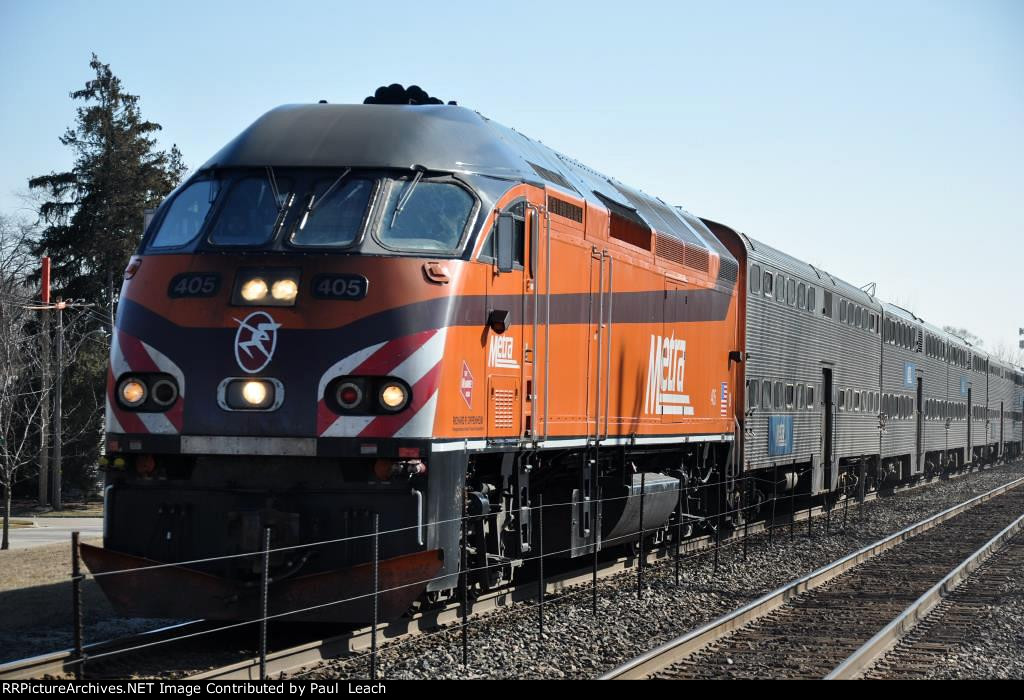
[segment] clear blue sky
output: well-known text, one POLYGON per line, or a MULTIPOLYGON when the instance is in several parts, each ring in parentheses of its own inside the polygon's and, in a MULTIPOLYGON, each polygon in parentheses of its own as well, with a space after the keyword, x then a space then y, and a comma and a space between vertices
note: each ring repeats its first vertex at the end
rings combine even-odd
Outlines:
POLYGON ((396 2, 145 2, 0 0, 0 128, 6 137, 0 153, 0 212, 16 212, 28 177, 69 166, 70 158, 57 139, 75 115, 68 93, 89 78, 89 53, 95 51, 142 101, 143 115, 164 125, 162 144, 178 143, 189 165, 196 167, 261 113, 277 104, 309 101, 356 102, 386 82, 416 83, 444 99, 455 99, 647 192, 734 226, 859 285, 875 280, 882 298, 899 302, 936 324, 964 325, 993 345, 1016 344, 1017 327, 1024 326, 1024 174, 1024 2, 1017 0, 802 2, 528 3, 396 2))

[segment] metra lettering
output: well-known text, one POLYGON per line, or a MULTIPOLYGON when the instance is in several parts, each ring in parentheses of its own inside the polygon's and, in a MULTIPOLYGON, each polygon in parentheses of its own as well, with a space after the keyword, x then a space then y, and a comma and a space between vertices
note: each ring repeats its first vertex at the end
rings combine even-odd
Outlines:
POLYGON ((644 404, 644 412, 648 414, 663 415, 693 415, 694 409, 689 404, 689 396, 683 393, 685 366, 686 344, 685 339, 676 339, 673 335, 664 337, 652 334, 644 404))
POLYGON ((489 366, 503 368, 514 369, 518 369, 519 365, 514 356, 514 337, 506 336, 493 335, 490 342, 488 362, 489 366))

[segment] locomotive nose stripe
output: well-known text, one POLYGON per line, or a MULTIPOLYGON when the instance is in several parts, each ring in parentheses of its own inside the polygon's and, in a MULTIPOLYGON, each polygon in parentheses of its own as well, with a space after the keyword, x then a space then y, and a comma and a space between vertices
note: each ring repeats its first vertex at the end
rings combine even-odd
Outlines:
POLYGON ((179 367, 163 354, 140 340, 121 330, 116 331, 111 354, 111 363, 108 396, 108 413, 126 432, 133 433, 175 434, 182 432, 184 420, 184 402, 185 388, 184 377, 179 367), (137 413, 121 410, 117 401, 114 372, 119 375, 128 372, 155 373, 161 372, 170 374, 178 380, 179 396, 169 411, 158 413, 137 413))
MULTIPOLYGON (((414 417, 421 418, 418 414, 437 387, 421 383, 427 375, 433 376, 438 372, 446 335, 446 330, 431 329, 393 340, 381 346, 350 372, 357 375, 385 375, 392 374, 406 380, 413 389, 413 403, 399 414, 383 416, 337 416, 327 407, 323 398, 319 401, 317 433, 322 436, 389 436, 407 423, 414 417)), ((321 381, 322 386, 338 374, 334 374, 321 381)), ((346 364, 344 360, 335 366, 346 364)))
POLYGON ((386 344, 355 369, 353 374, 362 375, 385 375, 393 373, 397 368, 426 348, 428 342, 437 334, 437 330, 433 329, 396 339, 386 344))
MULTIPOLYGON (((414 418, 419 418, 419 414, 436 392, 437 388, 438 376, 440 372, 440 362, 437 362, 412 388, 413 401, 407 409, 398 414, 379 416, 368 425, 359 433, 358 437, 391 437, 414 418)), ((433 415, 430 414, 428 432, 433 426, 433 415)))

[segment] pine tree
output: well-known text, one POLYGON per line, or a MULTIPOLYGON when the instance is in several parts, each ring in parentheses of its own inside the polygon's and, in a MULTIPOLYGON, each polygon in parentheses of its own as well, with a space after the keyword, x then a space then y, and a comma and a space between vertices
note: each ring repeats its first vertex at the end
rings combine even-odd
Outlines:
POLYGON ((137 95, 127 94, 119 78, 93 53, 90 65, 96 75, 83 88, 69 93, 72 99, 81 102, 74 125, 59 140, 75 153, 72 170, 31 178, 28 186, 42 195, 39 210, 41 233, 32 253, 52 256, 54 294, 94 305, 82 311, 93 328, 83 334, 90 339, 64 361, 64 484, 87 493, 95 483, 96 462, 103 431, 102 422, 109 347, 109 318, 113 317, 125 267, 141 238, 144 210, 156 206, 181 181, 186 169, 176 146, 159 151, 155 136, 162 126, 142 118, 137 95))
POLYGON ((85 87, 70 94, 71 98, 87 103, 77 109, 76 124, 61 137, 61 143, 72 149, 75 155, 73 170, 30 178, 29 188, 44 191, 46 198, 38 210, 44 228, 35 254, 52 255, 54 281, 66 298, 84 299, 107 308, 108 314, 115 304, 124 266, 140 240, 144 209, 155 207, 179 183, 186 170, 176 145, 168 151, 157 150, 154 135, 162 126, 141 117, 138 96, 126 93, 119 78, 93 53, 90 65, 96 77, 86 82, 85 87))

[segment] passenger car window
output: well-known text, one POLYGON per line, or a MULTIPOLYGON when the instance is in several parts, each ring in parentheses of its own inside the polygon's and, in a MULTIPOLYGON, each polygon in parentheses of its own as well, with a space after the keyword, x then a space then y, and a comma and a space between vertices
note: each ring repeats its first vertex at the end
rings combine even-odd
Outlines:
POLYGON ((750 281, 750 292, 753 294, 757 294, 761 292, 761 270, 760 265, 755 264, 751 266, 750 281))
POLYGON ((773 295, 774 283, 773 285, 774 278, 771 272, 765 270, 763 277, 763 288, 765 296, 770 297, 773 295))
POLYGON ((771 394, 771 382, 768 380, 762 380, 761 408, 765 410, 771 409, 772 405, 771 394))
POLYGON ((178 194, 171 203, 170 207, 150 245, 155 248, 169 248, 183 246, 194 240, 205 222, 211 208, 217 183, 211 180, 195 181, 178 194))
POLYGON ((841 300, 840 304, 839 321, 845 323, 847 320, 847 304, 845 300, 841 300))
POLYGON ((813 385, 807 385, 807 408, 811 409, 815 409, 814 398, 814 392, 815 390, 813 385))
POLYGON ((786 303, 791 306, 794 306, 796 303, 796 283, 794 279, 791 278, 787 280, 786 303))
POLYGON ((779 302, 783 302, 785 293, 785 282, 782 274, 776 274, 775 279, 775 299, 779 302))
POLYGON ((377 235, 383 245, 400 249, 429 252, 453 252, 457 249, 475 206, 474 198, 460 186, 447 182, 418 181, 406 179, 393 181, 390 186, 377 235))
POLYGON ((807 300, 806 289, 806 284, 800 283, 797 288, 797 306, 802 309, 805 308, 807 300))
POLYGON ((774 398, 774 407, 777 409, 781 409, 783 405, 783 385, 781 381, 775 381, 773 390, 774 398))
POLYGON ((807 293, 807 310, 813 312, 814 312, 816 308, 815 299, 815 287, 809 287, 807 293))

